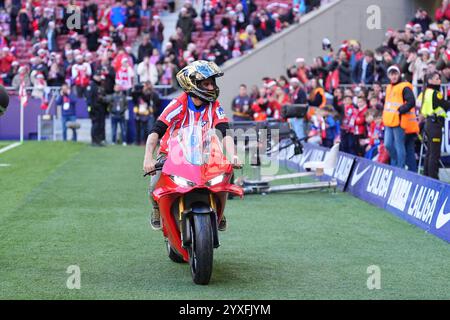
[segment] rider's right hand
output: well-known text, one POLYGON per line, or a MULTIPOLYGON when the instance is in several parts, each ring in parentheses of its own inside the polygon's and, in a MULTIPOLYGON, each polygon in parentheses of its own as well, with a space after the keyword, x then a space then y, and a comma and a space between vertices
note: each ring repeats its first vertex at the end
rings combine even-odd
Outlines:
POLYGON ((147 173, 152 172, 151 175, 155 175, 155 167, 157 163, 157 161, 155 159, 151 158, 152 159, 148 159, 144 160, 143 167, 144 172, 147 173))

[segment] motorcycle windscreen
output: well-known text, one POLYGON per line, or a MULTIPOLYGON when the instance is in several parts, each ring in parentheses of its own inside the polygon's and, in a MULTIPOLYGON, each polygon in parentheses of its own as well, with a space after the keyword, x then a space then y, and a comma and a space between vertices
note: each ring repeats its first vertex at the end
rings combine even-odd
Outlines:
POLYGON ((205 129, 200 126, 188 126, 174 131, 171 135, 169 142, 169 153, 168 162, 166 161, 163 172, 180 176, 188 179, 198 184, 203 184, 216 176, 230 170, 231 166, 222 151, 222 144, 214 129, 211 130, 205 129))

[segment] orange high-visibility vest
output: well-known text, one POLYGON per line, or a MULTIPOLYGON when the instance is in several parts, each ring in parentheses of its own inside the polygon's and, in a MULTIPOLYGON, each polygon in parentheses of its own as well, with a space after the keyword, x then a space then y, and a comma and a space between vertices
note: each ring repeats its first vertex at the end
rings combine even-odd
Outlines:
POLYGON ((412 84, 408 82, 403 82, 395 85, 389 84, 386 90, 386 98, 382 117, 384 125, 388 127, 395 127, 400 126, 400 115, 398 112, 399 107, 404 104, 403 93, 404 88, 408 87, 413 90, 412 84))
POLYGON ((411 134, 420 132, 419 124, 416 113, 416 109, 417 108, 413 107, 406 113, 401 115, 400 126, 404 129, 406 134, 411 134))
POLYGON ((317 87, 313 92, 313 97, 316 97, 317 94, 320 94, 322 98, 322 101, 320 105, 318 106, 310 106, 308 109, 307 115, 307 119, 309 120, 311 119, 313 115, 315 115, 317 107, 320 108, 320 109, 325 107, 327 102, 324 89, 320 87, 317 87))

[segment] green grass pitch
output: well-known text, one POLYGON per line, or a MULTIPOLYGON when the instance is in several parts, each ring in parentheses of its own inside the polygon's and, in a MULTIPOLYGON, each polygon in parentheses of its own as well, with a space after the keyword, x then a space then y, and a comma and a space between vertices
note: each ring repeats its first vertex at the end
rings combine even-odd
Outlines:
POLYGON ((343 193, 334 194, 328 191, 300 192, 262 196, 248 196, 243 200, 235 199, 227 203, 228 230, 221 235, 221 247, 215 251, 213 277, 208 287, 193 285, 187 264, 175 264, 167 258, 161 233, 150 230, 147 222, 149 209, 146 193, 148 180, 142 178, 143 149, 138 147, 121 147, 93 148, 87 145, 73 143, 29 142, 0 155, 0 162, 11 166, 0 167, 0 299, 449 299, 450 261, 449 244, 384 211, 343 193), (81 288, 71 290, 66 287, 69 265, 79 265, 81 272, 81 288), (377 264, 381 271, 381 290, 369 290, 367 267, 377 264))

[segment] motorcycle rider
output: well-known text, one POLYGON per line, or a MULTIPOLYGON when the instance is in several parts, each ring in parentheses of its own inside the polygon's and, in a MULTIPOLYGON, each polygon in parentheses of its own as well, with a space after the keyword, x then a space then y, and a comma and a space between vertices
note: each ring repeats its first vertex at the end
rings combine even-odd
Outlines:
MULTIPOLYGON (((225 152, 229 159, 231 158, 235 167, 240 167, 235 150, 233 137, 229 136, 227 130, 229 126, 228 120, 220 104, 217 100, 220 91, 216 83, 216 78, 223 76, 223 72, 214 62, 199 60, 191 63, 177 73, 176 77, 179 84, 184 91, 181 95, 171 101, 156 121, 147 139, 143 168, 146 173, 154 171, 156 163, 167 157, 168 149, 167 143, 171 132, 176 129, 187 126, 193 126, 201 123, 202 126, 209 125, 219 131, 222 135, 225 152), (160 138, 161 139, 159 151, 155 159, 153 154, 160 138)), ((153 205, 153 209, 150 221, 151 227, 155 230, 161 230, 160 215, 158 206, 152 197, 152 193, 162 171, 159 171, 152 177, 149 189, 149 195, 153 205)), ((218 228, 221 232, 226 230, 226 220, 224 216, 219 224, 218 228)))

